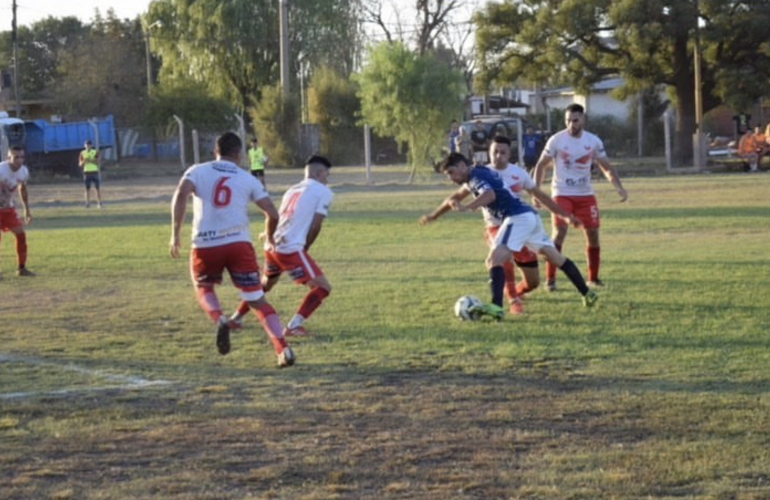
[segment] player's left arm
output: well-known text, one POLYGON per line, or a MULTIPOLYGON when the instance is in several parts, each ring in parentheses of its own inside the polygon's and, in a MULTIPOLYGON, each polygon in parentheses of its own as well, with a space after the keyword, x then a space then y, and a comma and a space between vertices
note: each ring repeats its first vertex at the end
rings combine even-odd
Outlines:
POLYGON ((304 249, 307 251, 311 246, 319 235, 321 231, 322 225, 326 215, 319 213, 315 213, 308 232, 304 249))
POLYGON ((18 191, 21 201, 23 209, 25 223, 27 224, 31 223, 32 219, 31 213, 29 209, 28 198, 28 193, 27 189, 26 182, 21 182, 18 186, 18 191))
POLYGON ((627 192, 623 186, 616 169, 612 165, 606 157, 596 157, 595 160, 601 169, 603 174, 611 183, 618 193, 620 197, 620 201, 623 202, 627 200, 627 192))

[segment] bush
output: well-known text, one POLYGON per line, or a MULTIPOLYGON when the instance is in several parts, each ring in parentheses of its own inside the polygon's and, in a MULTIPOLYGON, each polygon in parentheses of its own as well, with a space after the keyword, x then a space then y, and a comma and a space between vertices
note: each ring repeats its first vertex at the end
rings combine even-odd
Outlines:
POLYGON ((263 87, 261 91, 262 98, 249 111, 257 135, 269 158, 270 165, 276 167, 302 167, 302 161, 299 154, 299 104, 297 98, 290 96, 284 96, 280 84, 263 87))

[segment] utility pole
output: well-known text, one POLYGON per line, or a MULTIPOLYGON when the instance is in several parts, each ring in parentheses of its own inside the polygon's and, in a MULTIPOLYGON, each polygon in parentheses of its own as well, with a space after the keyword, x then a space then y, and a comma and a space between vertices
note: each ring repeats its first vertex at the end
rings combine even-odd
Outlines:
POLYGON ((12 5, 12 46, 13 56, 14 76, 13 83, 16 112, 16 117, 21 119, 21 105, 19 96, 18 81, 18 51, 17 28, 17 5, 16 0, 13 0, 12 5))
POLYGON ((284 97, 288 97, 290 88, 289 85, 289 35, 288 16, 289 0, 279 0, 280 44, 280 78, 281 86, 284 97))
POLYGON ((699 6, 699 1, 695 0, 695 9, 696 13, 695 20, 694 59, 695 112, 696 130, 693 138, 694 152, 694 168, 701 168, 705 166, 707 155, 703 131, 703 106, 702 95, 701 54, 700 45, 699 22, 700 15, 699 6))

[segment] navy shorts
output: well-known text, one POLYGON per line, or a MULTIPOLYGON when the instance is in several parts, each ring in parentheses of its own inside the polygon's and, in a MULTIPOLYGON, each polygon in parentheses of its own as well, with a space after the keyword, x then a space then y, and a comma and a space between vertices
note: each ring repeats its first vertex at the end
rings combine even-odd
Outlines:
POLYGON ((86 189, 89 189, 93 185, 96 189, 100 189, 100 175, 97 171, 97 173, 88 173, 84 175, 84 181, 86 189))

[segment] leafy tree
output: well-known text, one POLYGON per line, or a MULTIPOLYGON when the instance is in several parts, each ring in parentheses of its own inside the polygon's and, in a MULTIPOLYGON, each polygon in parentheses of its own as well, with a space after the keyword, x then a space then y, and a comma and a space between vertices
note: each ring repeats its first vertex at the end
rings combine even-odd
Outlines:
POLYGON ((145 61, 139 20, 120 20, 115 17, 114 11, 110 10, 104 18, 97 14, 87 35, 60 57, 57 78, 52 92, 59 108, 65 113, 76 118, 114 114, 122 125, 136 125, 142 122, 147 102, 145 61))
POLYGON ((694 36, 698 33, 702 48, 702 93, 705 112, 726 101, 741 111, 767 93, 767 83, 770 76, 770 53, 766 28, 770 23, 770 2, 763 0, 700 0, 699 11, 694 0, 509 0, 503 3, 490 4, 474 18, 477 28, 477 49, 481 58, 480 86, 518 81, 541 84, 568 83, 585 92, 592 84, 609 75, 622 75, 626 80, 625 92, 636 92, 660 84, 669 85, 678 109, 675 155, 680 164, 692 155, 692 135, 695 131, 694 36))
MULTIPOLYGON (((21 96, 26 98, 46 95, 46 89, 54 85, 61 57, 78 44, 88 33, 88 27, 75 17, 54 18, 50 16, 29 26, 19 26, 17 32, 17 46, 19 61, 18 65, 19 75, 19 89, 21 96)), ((13 60, 12 31, 0 32, 0 59, 8 64, 13 60)))
POLYGON ((375 31, 380 33, 388 43, 401 42, 410 47, 414 46, 417 53, 423 55, 430 52, 463 72, 468 90, 471 89, 475 63, 469 42, 472 32, 471 13, 480 0, 412 0, 410 8, 404 8, 405 2, 393 0, 361 0, 361 18, 363 23, 374 26, 375 31))
POLYGON ((300 112, 298 99, 293 96, 285 96, 279 83, 274 85, 263 87, 260 92, 262 98, 250 109, 251 119, 261 144, 267 152, 271 164, 277 166, 299 166, 301 161, 299 154, 299 140, 296 133, 300 112))
POLYGON ((152 95, 146 123, 160 130, 166 128, 168 124, 173 122, 173 116, 175 115, 181 118, 189 128, 207 132, 220 132, 235 125, 234 115, 235 109, 223 99, 210 96, 203 88, 191 83, 155 89, 152 95))
POLYGON ((358 98, 356 85, 333 69, 324 66, 314 72, 308 91, 309 115, 310 122, 319 125, 321 137, 321 153, 329 157, 336 164, 360 161, 360 147, 355 147, 362 142, 362 132, 356 121, 360 111, 360 102, 358 98))
MULTIPOLYGON (((280 70, 279 21, 279 2, 275 0, 155 0, 150 4, 144 26, 152 26, 150 37, 152 49, 163 61, 160 77, 161 84, 192 80, 216 95, 229 99, 234 105, 243 109, 261 99, 261 89, 278 82, 280 70)), ((290 20, 291 76, 295 79, 301 64, 316 66, 323 64, 331 65, 346 74, 351 71, 357 58, 359 28, 354 13, 355 0, 293 0, 291 4, 290 20)))
POLYGON ((409 149, 409 162, 411 166, 410 181, 414 179, 418 167, 428 165, 440 155, 446 132, 447 125, 456 114, 462 103, 461 95, 463 91, 462 78, 459 72, 440 62, 430 54, 421 56, 409 50, 401 43, 390 44, 382 43, 371 51, 368 63, 357 77, 359 85, 363 120, 371 125, 379 135, 395 137, 398 141, 407 142, 409 149))

